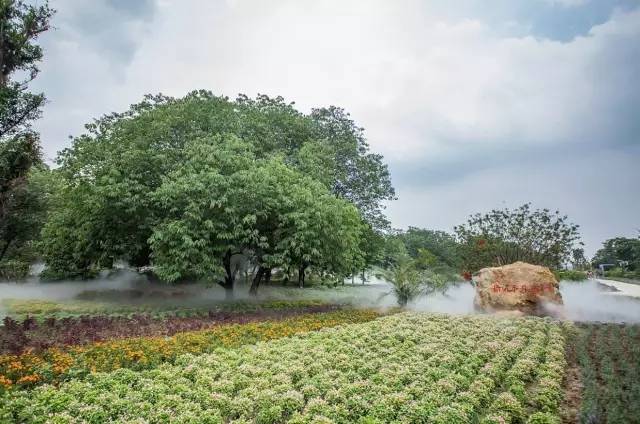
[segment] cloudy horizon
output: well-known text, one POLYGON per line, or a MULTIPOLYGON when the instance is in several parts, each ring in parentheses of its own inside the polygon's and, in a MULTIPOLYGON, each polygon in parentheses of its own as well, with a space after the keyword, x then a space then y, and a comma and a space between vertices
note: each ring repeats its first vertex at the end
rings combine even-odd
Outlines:
POLYGON ((48 163, 94 118, 116 111, 123 111, 149 92, 180 96, 198 88, 234 98, 238 93, 280 95, 306 113, 313 107, 333 105, 344 107, 365 131, 372 150, 385 155, 399 199, 389 204, 388 214, 395 228, 413 226, 450 231, 470 214, 532 202, 534 207, 559 210, 580 226, 587 254, 591 257, 606 238, 639 235, 640 84, 640 0, 462 0, 452 7, 449 1, 359 1, 243 0, 190 1, 53 0, 49 3, 58 11, 52 22, 56 29, 41 36, 45 56, 32 89, 43 91, 49 100, 37 125, 48 163))

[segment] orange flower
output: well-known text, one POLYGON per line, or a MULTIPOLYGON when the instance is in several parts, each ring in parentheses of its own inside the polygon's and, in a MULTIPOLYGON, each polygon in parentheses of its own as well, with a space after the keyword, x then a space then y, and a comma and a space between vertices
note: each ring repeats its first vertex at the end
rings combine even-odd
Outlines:
POLYGON ((9 379, 4 376, 0 375, 0 385, 4 386, 6 388, 11 387, 13 383, 11 379, 9 379))
POLYGON ((39 380, 39 376, 36 374, 30 374, 32 375, 27 375, 20 378, 16 383, 19 384, 28 384, 35 383, 39 380))

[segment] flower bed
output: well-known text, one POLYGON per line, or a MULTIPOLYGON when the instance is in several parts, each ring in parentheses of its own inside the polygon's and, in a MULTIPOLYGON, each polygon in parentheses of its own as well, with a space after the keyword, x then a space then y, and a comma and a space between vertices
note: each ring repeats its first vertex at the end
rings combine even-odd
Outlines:
POLYGON ((0 355, 0 390, 18 387, 26 388, 45 383, 59 382, 75 377, 82 377, 92 372, 107 371, 123 368, 139 370, 152 368, 166 362, 173 362, 179 355, 187 353, 198 354, 210 352, 219 347, 236 347, 244 344, 279 338, 341 324, 368 321, 380 316, 376 312, 364 310, 345 310, 333 312, 305 314, 280 320, 221 325, 204 330, 179 333, 171 337, 141 337, 113 340, 63 348, 51 348, 39 353, 28 352, 17 355, 0 355))
POLYGON ((246 305, 233 310, 227 306, 223 309, 181 311, 180 315, 170 314, 146 314, 138 313, 127 316, 99 315, 72 317, 57 319, 53 317, 38 320, 31 317, 21 320, 5 317, 0 328, 0 354, 18 354, 29 349, 34 353, 56 346, 75 345, 118 338, 152 336, 169 336, 180 332, 200 330, 222 323, 240 323, 258 320, 279 319, 289 316, 315 312, 326 312, 339 309, 339 305, 332 305, 306 302, 269 302, 262 304, 246 305))
POLYGON ((173 362, 148 371, 121 370, 93 375, 82 381, 71 381, 57 388, 45 385, 30 392, 9 392, 0 413, 0 418, 21 422, 127 422, 280 423, 355 423, 418 422, 441 423, 493 422, 508 423, 557 423, 557 406, 561 391, 564 340, 560 326, 547 320, 533 318, 516 320, 403 313, 364 323, 337 327, 237 349, 218 349, 204 356, 183 355, 173 362))

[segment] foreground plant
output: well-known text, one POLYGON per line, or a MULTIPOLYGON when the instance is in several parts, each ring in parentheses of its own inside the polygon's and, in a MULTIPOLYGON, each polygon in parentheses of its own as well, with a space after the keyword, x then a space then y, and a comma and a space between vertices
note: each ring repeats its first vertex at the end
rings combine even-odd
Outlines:
POLYGON ((564 344, 562 333, 557 325, 541 319, 504 320, 482 317, 455 317, 404 312, 365 323, 337 327, 236 349, 218 349, 210 354, 180 356, 173 365, 164 365, 149 371, 121 370, 93 375, 82 381, 71 381, 58 387, 42 386, 33 391, 8 393, 0 408, 0 419, 10 422, 38 423, 49 422, 107 422, 310 423, 355 423, 419 422, 442 423, 494 422, 556 422, 562 375, 564 344))
POLYGON ((40 353, 33 353, 29 351, 19 355, 0 355, 0 391, 17 388, 28 388, 45 383, 56 383, 73 378, 83 377, 93 372, 111 371, 122 368, 140 370, 153 368, 164 363, 171 363, 184 353, 199 354, 208 353, 222 347, 234 347, 266 340, 270 340, 343 324, 369 321, 380 316, 376 312, 364 310, 346 310, 326 313, 306 314, 286 319, 242 324, 221 325, 209 329, 179 333, 171 337, 139 337, 100 342, 84 345, 48 349, 40 353))
POLYGON ((576 354, 572 357, 573 365, 580 368, 582 385, 580 410, 576 419, 582 422, 635 423, 640 422, 640 390, 637 385, 640 380, 640 325, 598 324, 580 324, 569 338, 570 347, 576 354))

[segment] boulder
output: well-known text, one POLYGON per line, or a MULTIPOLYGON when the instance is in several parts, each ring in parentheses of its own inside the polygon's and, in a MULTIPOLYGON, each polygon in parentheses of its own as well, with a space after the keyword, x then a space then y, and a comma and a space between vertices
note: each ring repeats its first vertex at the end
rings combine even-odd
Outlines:
POLYGON ((559 289, 559 283, 552 272, 546 267, 534 265, 523 262, 516 262, 505 266, 484 268, 477 272, 472 277, 476 292, 474 303, 476 307, 487 312, 506 311, 518 311, 529 314, 536 314, 545 313, 547 304, 562 305, 563 301, 559 289))

